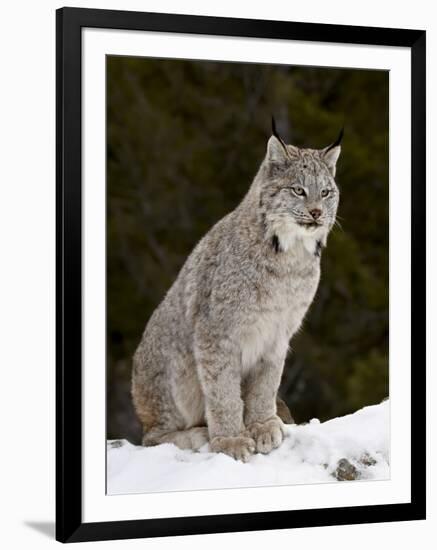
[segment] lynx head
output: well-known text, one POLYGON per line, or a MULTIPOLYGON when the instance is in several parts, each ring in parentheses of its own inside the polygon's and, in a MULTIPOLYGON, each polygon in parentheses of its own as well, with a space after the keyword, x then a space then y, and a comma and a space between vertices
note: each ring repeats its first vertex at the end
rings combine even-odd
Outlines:
POLYGON ((272 118, 272 134, 267 145, 267 151, 261 170, 260 206, 268 235, 277 251, 287 251, 297 238, 302 240, 305 246, 317 252, 326 244, 327 235, 334 224, 339 200, 339 191, 334 179, 336 170, 336 163, 340 154, 343 129, 335 142, 321 150, 301 148, 285 144, 276 131, 274 120, 272 118))

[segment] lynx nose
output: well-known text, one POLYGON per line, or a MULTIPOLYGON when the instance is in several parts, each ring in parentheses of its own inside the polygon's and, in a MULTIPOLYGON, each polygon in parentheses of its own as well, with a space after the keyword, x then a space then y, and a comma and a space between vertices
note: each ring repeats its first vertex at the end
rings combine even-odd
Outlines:
POLYGON ((313 218, 315 220, 319 219, 322 213, 321 209, 317 208, 313 208, 315 209, 311 209, 309 212, 313 218))

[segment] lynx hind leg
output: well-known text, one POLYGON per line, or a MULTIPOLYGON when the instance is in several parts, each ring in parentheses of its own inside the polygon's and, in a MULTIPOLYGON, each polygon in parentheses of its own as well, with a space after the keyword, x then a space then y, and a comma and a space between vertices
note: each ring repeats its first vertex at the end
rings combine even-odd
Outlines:
POLYGON ((172 443, 181 449, 188 449, 197 451, 209 441, 208 432, 207 427, 194 427, 183 430, 176 430, 167 432, 160 428, 150 430, 144 434, 142 442, 144 446, 153 446, 164 443, 172 443))
POLYGON ((142 445, 147 446, 154 446, 164 443, 173 443, 181 449, 199 450, 208 440, 207 428, 199 427, 187 429, 180 429, 182 423, 180 417, 172 407, 172 400, 164 384, 159 384, 158 376, 154 376, 154 385, 148 381, 144 371, 135 368, 135 360, 131 390, 134 407, 143 429, 142 445))
POLYGON ((137 385, 133 384, 132 391, 133 400, 136 412, 143 428, 143 433, 142 444, 145 446, 154 446, 164 443, 173 443, 181 449, 187 449, 198 450, 209 441, 207 427, 196 427, 185 429, 180 429, 181 423, 181 418, 165 405, 165 400, 158 400, 149 392, 140 389, 137 385))
POLYGON ((133 382, 132 387, 132 396, 135 409, 143 428, 143 433, 142 444, 145 446, 154 446, 163 443, 173 443, 181 449, 187 449, 198 450, 209 440, 208 435, 208 431, 206 427, 195 427, 187 429, 179 429, 182 423, 180 417, 168 405, 162 394, 159 399, 149 391, 137 383, 133 382))
POLYGON ((276 411, 277 416, 285 423, 283 424, 295 424, 295 422, 287 405, 279 396, 277 396, 276 403, 277 410, 276 411))

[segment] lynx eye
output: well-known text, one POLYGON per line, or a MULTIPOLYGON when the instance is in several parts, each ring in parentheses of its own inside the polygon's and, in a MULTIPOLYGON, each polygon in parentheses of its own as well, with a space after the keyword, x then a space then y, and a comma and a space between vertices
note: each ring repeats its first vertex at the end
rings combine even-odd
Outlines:
POLYGON ((305 190, 300 186, 295 186, 291 188, 294 193, 298 196, 305 196, 305 190))
POLYGON ((328 189, 323 189, 321 192, 321 194, 322 198, 326 198, 330 193, 330 190, 328 189))

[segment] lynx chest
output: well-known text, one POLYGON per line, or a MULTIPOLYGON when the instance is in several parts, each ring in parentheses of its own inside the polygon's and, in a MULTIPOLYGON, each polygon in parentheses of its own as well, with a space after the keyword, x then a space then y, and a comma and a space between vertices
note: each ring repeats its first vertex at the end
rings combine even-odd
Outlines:
POLYGON ((241 332, 241 355, 243 372, 251 369, 263 356, 272 354, 285 355, 290 340, 299 328, 314 297, 319 280, 320 273, 319 264, 313 264, 306 268, 297 270, 291 268, 280 273, 276 272, 265 278, 257 295, 257 299, 247 316, 241 332))

